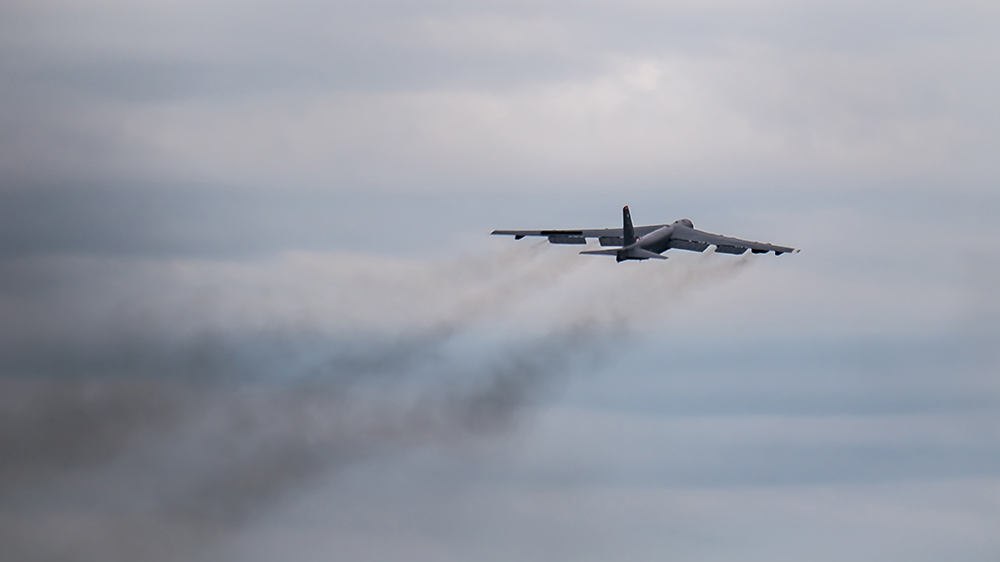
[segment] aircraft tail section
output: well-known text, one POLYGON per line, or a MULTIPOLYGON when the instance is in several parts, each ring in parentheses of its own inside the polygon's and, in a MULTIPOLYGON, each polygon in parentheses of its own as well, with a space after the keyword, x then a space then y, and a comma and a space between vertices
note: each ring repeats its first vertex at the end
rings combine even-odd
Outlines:
POLYGON ((624 241, 623 246, 630 246, 636 242, 636 237, 628 206, 627 205, 623 207, 623 239, 624 241))
POLYGON ((615 256, 617 261, 658 259, 663 260, 667 259, 666 257, 651 251, 649 251, 639 246, 634 227, 631 218, 628 205, 623 208, 623 234, 622 238, 623 244, 621 247, 608 249, 582 251, 581 254, 595 255, 608 255, 615 256))

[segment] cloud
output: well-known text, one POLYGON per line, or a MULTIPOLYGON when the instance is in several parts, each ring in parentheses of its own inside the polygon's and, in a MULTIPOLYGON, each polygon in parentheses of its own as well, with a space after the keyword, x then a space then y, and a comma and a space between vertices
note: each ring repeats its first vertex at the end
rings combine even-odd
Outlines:
MULTIPOLYGON (((325 548, 359 558, 398 557, 448 559, 483 555, 546 559, 632 556, 806 558, 816 550, 787 544, 788 531, 835 547, 852 528, 858 552, 918 552, 948 516, 912 514, 953 504, 931 500, 873 510, 921 540, 885 539, 845 514, 868 511, 861 492, 829 513, 829 496, 799 495, 781 487, 866 478, 990 476, 996 388, 994 269, 996 113, 996 7, 979 2, 603 2, 198 2, 101 2, 4 2, 0 24, 0 542, 15 559, 211 559, 217 539, 261 532, 257 550, 294 542, 284 555, 325 548), (706 229, 806 248, 794 258, 675 255, 665 264, 623 264, 577 257, 573 248, 478 242, 492 228, 605 226, 625 202, 655 221, 689 216, 706 229), (289 542, 301 525, 264 522, 317 490, 330 474, 334 500, 355 495, 349 509, 329 500, 304 519, 331 527, 289 542), (454 458, 480 458, 515 435, 529 451, 512 460, 501 451, 471 471, 454 458), (437 478, 451 503, 420 495, 437 478), (764 486, 756 495, 692 488, 764 486), (490 547, 512 535, 528 552, 490 547), (364 511, 390 488, 404 497, 364 511), (613 365, 592 387, 585 376, 604 364, 613 365), (435 536, 433 517, 455 522, 435 536), (555 388, 568 404, 545 404, 555 388), (592 494, 596 482, 619 489, 592 494)), ((991 502, 981 515, 961 511, 978 546, 947 553, 993 552, 991 502)))
POLYGON ((418 10, 401 4, 324 6, 309 2, 247 7, 224 2, 197 9, 185 3, 163 3, 140 8, 89 4, 59 10, 22 5, 14 11, 18 25, 4 41, 22 56, 0 60, 0 73, 5 75, 1 174, 15 183, 160 180, 335 189, 375 188, 390 192, 433 189, 441 191, 500 190, 508 184, 529 182, 552 189, 596 190, 610 184, 771 182, 835 177, 843 181, 877 178, 894 183, 960 178, 963 183, 985 182, 997 174, 989 155, 996 144, 991 106, 998 83, 980 70, 994 64, 995 38, 978 25, 990 12, 978 3, 874 8, 861 4, 778 2, 761 7, 727 2, 714 8, 689 3, 569 6, 427 5, 418 10))

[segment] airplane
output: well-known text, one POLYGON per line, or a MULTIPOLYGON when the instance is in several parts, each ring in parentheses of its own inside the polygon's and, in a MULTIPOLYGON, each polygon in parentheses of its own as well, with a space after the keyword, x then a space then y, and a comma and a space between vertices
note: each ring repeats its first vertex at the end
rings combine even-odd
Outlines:
POLYGON ((668 259, 662 253, 670 249, 678 249, 701 252, 714 245, 716 253, 740 255, 750 249, 755 255, 773 251, 776 256, 786 253, 799 253, 799 249, 728 237, 697 230, 689 219, 681 219, 669 224, 633 227, 629 207, 625 206, 623 210, 623 228, 579 230, 494 230, 491 235, 513 235, 516 241, 528 236, 546 236, 550 244, 586 244, 588 238, 597 238, 602 247, 613 246, 609 249, 583 251, 579 254, 615 256, 618 263, 628 260, 668 259))

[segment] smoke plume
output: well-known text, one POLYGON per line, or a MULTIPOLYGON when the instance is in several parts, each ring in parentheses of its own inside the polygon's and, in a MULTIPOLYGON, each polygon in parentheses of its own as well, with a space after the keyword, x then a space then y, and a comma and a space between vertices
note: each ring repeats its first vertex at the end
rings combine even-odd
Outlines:
POLYGON ((93 263, 27 263, 5 276, 73 276, 75 283, 41 283, 38 290, 5 294, 5 310, 18 313, 24 330, 5 333, 0 344, 0 533, 8 559, 174 560, 191 558, 206 544, 341 468, 361 460, 428 445, 459 449, 509 433, 563 376, 592 364, 643 321, 653 319, 687 290, 734 273, 747 263, 704 256, 689 262, 629 269, 535 245, 510 247, 483 258, 438 262, 364 260, 353 256, 296 255, 266 264, 104 263, 105 275, 80 275, 93 263))

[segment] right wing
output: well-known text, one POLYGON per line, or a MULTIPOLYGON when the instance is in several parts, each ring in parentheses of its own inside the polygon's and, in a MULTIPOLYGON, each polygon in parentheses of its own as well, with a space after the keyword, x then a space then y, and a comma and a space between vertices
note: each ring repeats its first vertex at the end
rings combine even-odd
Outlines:
MULTIPOLYGON (((494 230, 491 235, 512 235, 517 240, 529 236, 547 237, 549 242, 553 244, 586 244, 586 238, 597 238, 602 246, 624 246, 623 228, 607 228, 605 229, 558 230, 494 230)), ((648 225, 634 228, 636 236, 640 237, 665 225, 648 225)))
POLYGON ((723 236, 706 232, 680 225, 676 225, 671 237, 671 247, 701 251, 709 245, 714 245, 716 253, 743 254, 748 248, 754 253, 765 253, 772 250, 777 256, 786 253, 797 253, 798 249, 787 247, 723 236), (691 246, 687 247, 685 243, 691 246))

